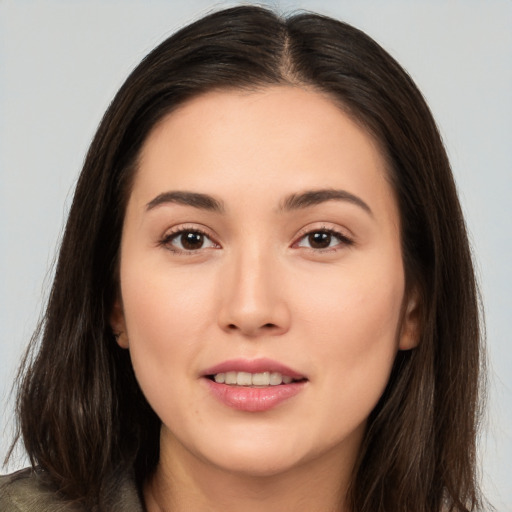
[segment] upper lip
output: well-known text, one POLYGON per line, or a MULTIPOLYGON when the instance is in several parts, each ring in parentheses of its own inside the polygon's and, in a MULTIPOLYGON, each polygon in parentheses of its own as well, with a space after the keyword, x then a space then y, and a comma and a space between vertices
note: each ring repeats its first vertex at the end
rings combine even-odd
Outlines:
POLYGON ((209 368, 202 372, 203 376, 208 376, 232 371, 253 373, 274 372, 278 372, 285 376, 291 377, 295 379, 302 379, 306 378, 304 375, 281 363, 267 358, 251 359, 233 359, 222 362, 209 368))

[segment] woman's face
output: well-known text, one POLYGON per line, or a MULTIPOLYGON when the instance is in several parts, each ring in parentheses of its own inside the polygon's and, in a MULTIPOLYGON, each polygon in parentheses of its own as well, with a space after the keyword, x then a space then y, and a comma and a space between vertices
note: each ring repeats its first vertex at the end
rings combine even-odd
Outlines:
POLYGON ((368 416, 384 390, 397 351, 415 345, 417 308, 414 298, 404 299, 404 273, 400 245, 400 221, 396 201, 386 175, 385 161, 371 138, 325 96, 305 89, 280 86, 253 92, 211 92, 190 101, 168 116, 153 130, 144 145, 127 208, 122 237, 120 272, 121 296, 110 318, 114 330, 120 332, 119 345, 129 349, 136 376, 145 396, 163 423, 161 448, 224 469, 250 475, 271 475, 315 461, 354 461, 368 416))

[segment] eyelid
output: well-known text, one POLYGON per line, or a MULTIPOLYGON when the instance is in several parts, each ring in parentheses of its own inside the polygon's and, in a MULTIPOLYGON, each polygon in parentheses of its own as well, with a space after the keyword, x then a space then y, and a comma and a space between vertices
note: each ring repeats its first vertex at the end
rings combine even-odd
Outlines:
POLYGON ((194 232, 199 233, 210 240, 216 247, 213 248, 221 248, 221 246, 214 235, 210 232, 212 231, 201 225, 185 223, 174 226, 166 230, 162 236, 158 239, 158 245, 163 247, 172 252, 177 254, 192 255, 199 253, 201 251, 211 249, 212 247, 201 248, 194 250, 184 250, 171 246, 171 241, 179 236, 180 234, 188 232, 194 232))
POLYGON ((324 222, 324 223, 309 224, 309 225, 301 229, 295 236, 292 245, 293 248, 299 248, 309 250, 318 253, 332 252, 338 250, 343 247, 349 247, 355 244, 354 239, 352 234, 348 233, 348 229, 343 229, 339 226, 324 222), (339 239, 340 243, 333 247, 329 247, 321 249, 310 247, 299 246, 298 244, 307 236, 316 232, 323 232, 331 234, 339 239))

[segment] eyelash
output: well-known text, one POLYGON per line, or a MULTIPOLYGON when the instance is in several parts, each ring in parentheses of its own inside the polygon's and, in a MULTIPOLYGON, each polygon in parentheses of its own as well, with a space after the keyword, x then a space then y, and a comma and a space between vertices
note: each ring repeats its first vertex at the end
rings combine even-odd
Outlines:
POLYGON ((297 241, 292 245, 296 247, 302 247, 315 253, 325 253, 338 251, 342 247, 349 247, 355 244, 353 240, 339 231, 332 228, 322 227, 320 228, 308 229, 300 233, 297 241), (319 248, 300 246, 299 244, 310 236, 316 234, 321 234, 328 235, 337 239, 338 243, 334 247, 319 248))
POLYGON ((196 253, 205 248, 194 249, 188 250, 175 247, 172 244, 173 241, 179 239, 183 235, 188 233, 192 234, 199 235, 210 241, 216 248, 221 246, 216 242, 213 239, 207 232, 199 228, 195 227, 181 227, 166 234, 158 243, 158 245, 164 247, 172 252, 177 254, 190 255, 196 254, 196 253))
MULTIPOLYGON (((334 229, 325 227, 315 229, 311 229, 301 232, 297 240, 292 245, 292 247, 302 247, 307 250, 317 253, 321 253, 334 252, 339 250, 340 246, 350 247, 354 244, 353 240, 345 235, 334 229), (332 247, 318 248, 303 246, 299 244, 310 236, 316 234, 321 234, 333 237, 338 240, 338 244, 332 247)), ((210 241, 214 248, 222 247, 205 231, 196 227, 186 228, 181 227, 167 234, 158 242, 158 245, 164 247, 172 252, 176 254, 191 255, 196 254, 206 247, 201 247, 197 249, 189 249, 191 250, 177 248, 172 245, 172 242, 187 233, 192 234, 199 235, 210 241)))

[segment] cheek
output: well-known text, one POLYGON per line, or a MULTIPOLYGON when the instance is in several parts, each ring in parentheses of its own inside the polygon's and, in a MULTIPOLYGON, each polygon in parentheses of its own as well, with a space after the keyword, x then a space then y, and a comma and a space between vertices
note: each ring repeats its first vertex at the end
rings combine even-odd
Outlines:
MULTIPOLYGON (((169 270, 168 264, 149 261, 146 270, 144 264, 128 265, 122 270, 122 292, 124 312, 128 330, 131 338, 137 338, 141 337, 156 341, 181 337, 183 329, 188 332, 201 327, 212 304, 213 283, 198 271, 192 272, 188 269, 184 270, 178 269, 169 270)), ((187 338, 181 341, 187 342, 187 338)))
POLYGON ((130 354, 135 373, 148 399, 170 391, 164 387, 171 381, 173 386, 179 386, 184 373, 193 374, 194 368, 191 363, 200 350, 205 330, 211 317, 213 284, 208 288, 201 276, 188 272, 170 272, 161 268, 157 264, 152 266, 150 271, 144 269, 144 265, 125 266, 122 270, 122 296, 130 354))
MULTIPOLYGON (((194 287, 175 279, 171 280, 166 278, 166 273, 153 272, 149 275, 137 269, 132 274, 127 270, 124 274, 122 293, 131 362, 139 385, 152 408, 166 425, 182 417, 184 404, 195 403, 188 394, 187 383, 193 375, 193 363, 200 348, 200 334, 205 314, 204 309, 206 298, 197 293, 194 287)), ((197 415, 193 408, 188 405, 189 414, 197 415)))
POLYGON ((335 345, 359 352, 371 347, 377 339, 396 339, 404 291, 403 270, 398 264, 395 268, 377 268, 363 265, 361 269, 354 268, 344 269, 339 272, 320 274, 311 277, 308 284, 301 283, 302 289, 310 290, 310 293, 296 293, 298 307, 302 312, 306 325, 323 333, 323 338, 336 338, 340 343, 335 345), (359 340, 356 344, 349 343, 349 340, 359 340))
POLYGON ((336 392, 323 395, 337 417, 349 415, 356 421, 363 421, 376 404, 385 388, 398 348, 399 323, 403 294, 403 281, 399 272, 386 274, 354 273, 349 277, 344 279, 336 286, 324 286, 322 295, 307 296, 307 316, 309 320, 304 324, 309 332, 308 338, 312 340, 318 360, 318 372, 324 386, 336 392))

